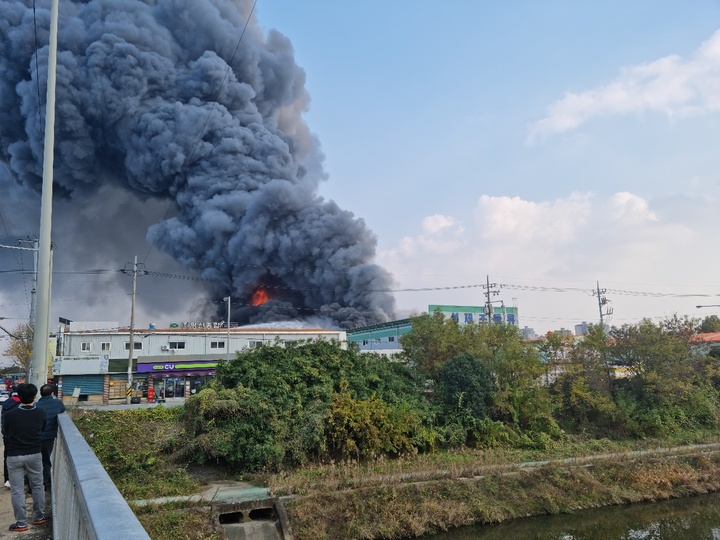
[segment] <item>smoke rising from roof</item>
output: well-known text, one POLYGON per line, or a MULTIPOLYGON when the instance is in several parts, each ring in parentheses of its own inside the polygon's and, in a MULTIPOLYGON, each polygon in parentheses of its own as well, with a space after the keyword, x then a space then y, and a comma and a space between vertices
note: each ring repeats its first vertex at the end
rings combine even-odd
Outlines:
MULTIPOLYGON (((233 320, 252 323, 324 316, 342 328, 385 321, 394 314, 394 300, 388 292, 392 277, 373 262, 377 241, 364 222, 318 195, 318 182, 324 179, 321 151, 301 117, 308 104, 304 71, 295 64, 291 42, 277 31, 262 32, 253 19, 239 41, 252 6, 248 1, 210 0, 93 0, 60 2, 54 192, 60 211, 54 211, 54 241, 63 223, 74 223, 79 236, 105 246, 104 257, 126 261, 132 252, 112 253, 109 247, 142 224, 147 225, 145 240, 203 279, 221 320, 224 295, 233 298, 233 320), (123 203, 135 201, 134 210, 113 213, 108 193, 120 193, 123 203), (88 214, 77 210, 95 208, 97 224, 107 218, 101 228, 76 225, 88 214), (266 291, 269 299, 259 306, 249 305, 258 287, 266 291)), ((21 183, 37 193, 41 190, 45 95, 48 47, 43 44, 36 53, 32 1, 0 0, 0 123, 12 170, 21 183)), ((39 45, 48 41, 49 1, 39 1, 36 13, 39 45)), ((10 174, 3 173, 0 182, 11 182, 10 174)))

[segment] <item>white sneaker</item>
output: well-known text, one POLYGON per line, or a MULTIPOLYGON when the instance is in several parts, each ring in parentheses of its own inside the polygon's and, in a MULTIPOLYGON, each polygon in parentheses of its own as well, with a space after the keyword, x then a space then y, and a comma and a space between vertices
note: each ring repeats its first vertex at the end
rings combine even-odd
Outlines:
POLYGON ((4 484, 4 485, 6 488, 10 488, 11 486, 10 487, 10 482, 8 481, 7 480, 4 484))

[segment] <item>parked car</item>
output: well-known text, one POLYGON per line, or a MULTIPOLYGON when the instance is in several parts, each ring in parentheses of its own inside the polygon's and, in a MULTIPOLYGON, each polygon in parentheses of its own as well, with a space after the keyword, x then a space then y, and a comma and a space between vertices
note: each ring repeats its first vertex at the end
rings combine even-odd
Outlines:
POLYGON ((10 396, 8 392, 6 391, 0 391, 0 402, 3 402, 7 400, 10 396))

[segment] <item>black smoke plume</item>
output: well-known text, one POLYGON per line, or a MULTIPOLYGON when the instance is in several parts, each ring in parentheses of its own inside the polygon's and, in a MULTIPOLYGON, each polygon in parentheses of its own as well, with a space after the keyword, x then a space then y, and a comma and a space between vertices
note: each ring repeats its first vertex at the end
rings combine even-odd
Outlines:
MULTIPOLYGON (((76 267, 92 258, 93 245, 108 254, 142 224, 146 242, 172 257, 181 266, 204 280, 218 318, 224 319, 223 296, 233 298, 233 320, 250 323, 324 317, 345 328, 384 321, 393 315, 394 301, 388 291, 392 277, 373 262, 377 240, 361 220, 318 195, 318 182, 324 179, 321 151, 301 117, 308 105, 304 71, 295 64, 291 42, 277 31, 264 32, 256 23, 249 1, 211 0, 65 0, 60 2, 54 190, 55 200, 53 240, 65 229, 94 244, 72 247, 76 267), (100 229, 81 225, 90 208, 110 222, 100 229), (252 296, 262 289, 266 302, 255 303, 252 296), (131 210, 114 211, 116 201, 131 210)), ((11 0, 0 0, 0 136, 6 152, 0 159, 13 170, 0 173, 0 183, 17 182, 37 193, 41 190, 50 0, 11 0)), ((128 261, 133 251, 105 256, 128 261)))

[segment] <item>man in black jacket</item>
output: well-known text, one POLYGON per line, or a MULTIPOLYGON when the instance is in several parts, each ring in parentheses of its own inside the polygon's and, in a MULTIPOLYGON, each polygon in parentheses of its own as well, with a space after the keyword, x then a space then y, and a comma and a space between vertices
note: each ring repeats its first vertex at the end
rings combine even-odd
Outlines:
POLYGON ((41 436, 42 441, 41 448, 43 467, 43 478, 44 486, 46 491, 50 489, 52 476, 51 471, 52 466, 51 457, 58 430, 58 422, 57 418, 59 414, 64 413, 66 409, 62 401, 53 396, 55 388, 53 384, 46 384, 41 386, 40 390, 41 398, 37 401, 36 406, 46 411, 46 421, 45 428, 41 436))
POLYGON ((45 493, 43 485, 43 472, 41 452, 41 437, 46 421, 46 411, 36 407, 34 402, 37 395, 37 387, 33 384, 20 384, 17 389, 20 405, 4 414, 2 430, 7 450, 7 463, 11 487, 11 500, 16 522, 10 526, 9 531, 21 532, 27 530, 27 519, 24 488, 25 476, 27 475, 32 494, 33 504, 33 525, 41 525, 48 522, 50 518, 45 515, 45 493))
MULTIPOLYGON (((4 422, 4 417, 6 412, 15 408, 20 405, 20 400, 14 388, 13 388, 10 396, 6 401, 2 403, 0 415, 0 428, 4 422)), ((10 488, 9 476, 7 466, 7 447, 3 437, 3 445, 4 449, 3 454, 3 464, 4 484, 6 488, 10 488)))

